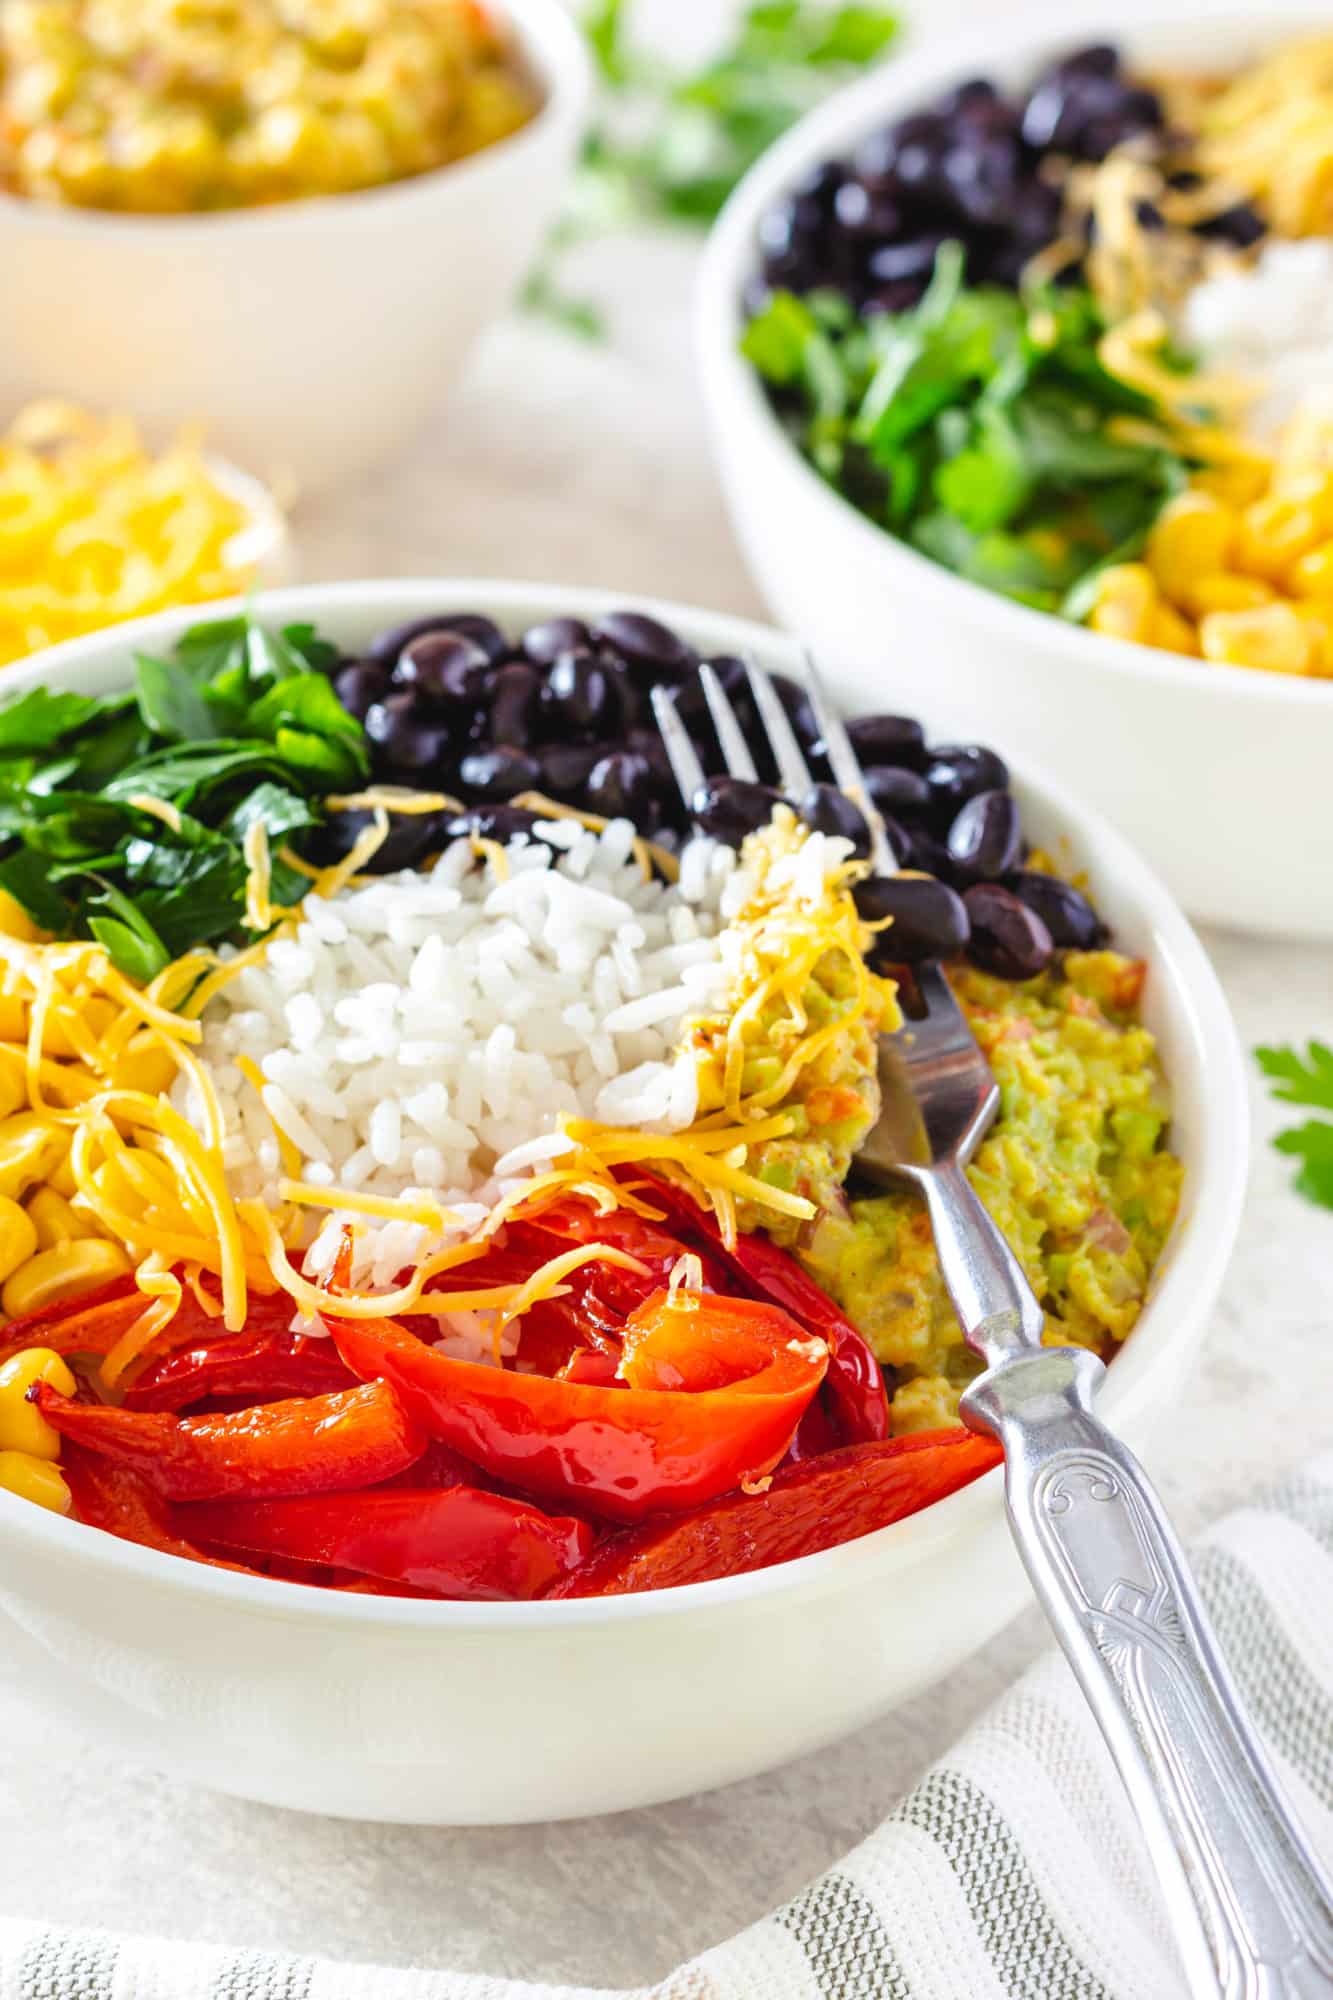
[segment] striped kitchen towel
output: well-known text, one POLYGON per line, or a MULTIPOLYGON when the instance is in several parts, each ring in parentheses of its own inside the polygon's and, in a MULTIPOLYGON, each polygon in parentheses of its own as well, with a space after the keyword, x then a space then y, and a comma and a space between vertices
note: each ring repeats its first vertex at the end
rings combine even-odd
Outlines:
MULTIPOLYGON (((778 1912, 634 1996, 427 1971, 360 1966, 0 1921, 0 2000, 1187 2000, 1150 1866, 1107 1755, 1064 1663, 1052 1655, 1021 1680, 856 1850, 778 1912)), ((1229 1517, 1196 1549, 1196 1571, 1241 1689, 1318 1852, 1333 1864, 1333 1453, 1229 1517)))

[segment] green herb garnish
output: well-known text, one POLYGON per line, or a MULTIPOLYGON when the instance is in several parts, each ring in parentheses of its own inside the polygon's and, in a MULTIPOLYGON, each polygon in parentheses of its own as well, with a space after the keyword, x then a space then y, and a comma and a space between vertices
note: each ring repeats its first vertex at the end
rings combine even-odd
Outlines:
POLYGON ((1178 453, 1142 434, 1161 414, 1149 398, 1105 371, 1096 353, 1104 322, 1089 294, 1071 289, 1025 300, 1013 291, 964 285, 961 246, 943 245, 927 293, 910 312, 861 318, 831 295, 777 292, 743 330, 741 349, 773 390, 775 403, 794 442, 826 480, 878 523, 958 575, 1036 607, 1076 618, 1086 610, 1091 572, 1136 553, 1164 500, 1184 483, 1188 470, 1178 453), (1139 435, 1124 427, 1125 418, 1141 419, 1139 435))
POLYGON ((602 338, 605 323, 595 303, 572 295, 554 276, 555 264, 571 245, 617 227, 657 220, 707 225, 753 162, 813 105, 885 53, 898 35, 899 16, 886 7, 847 0, 750 0, 725 46, 697 70, 679 73, 631 41, 627 0, 595 0, 583 24, 603 85, 601 111, 585 141, 571 198, 522 294, 522 304, 584 339, 602 338))
POLYGON ((1297 1191, 1317 1204, 1333 1209, 1333 1047, 1311 1039, 1303 1056, 1296 1048, 1268 1046, 1255 1049, 1256 1058, 1276 1100, 1329 1113, 1328 1119, 1313 1119, 1283 1129, 1272 1139, 1276 1150, 1300 1162, 1293 1184, 1297 1191))
MULTIPOLYGON (((262 823, 273 846, 319 822, 324 795, 357 786, 370 768, 362 726, 342 708, 325 674, 338 654, 306 624, 271 631, 246 616, 200 624, 186 631, 168 658, 137 656, 133 689, 97 698, 36 687, 0 703, 0 884, 43 929, 63 938, 90 937, 102 942, 121 971, 145 982, 188 949, 229 937, 244 925, 247 868, 242 847, 251 825, 262 823), (163 801, 173 824, 133 801, 163 801)), ((306 892, 306 879, 274 857, 270 894, 274 902, 291 906, 306 892)))

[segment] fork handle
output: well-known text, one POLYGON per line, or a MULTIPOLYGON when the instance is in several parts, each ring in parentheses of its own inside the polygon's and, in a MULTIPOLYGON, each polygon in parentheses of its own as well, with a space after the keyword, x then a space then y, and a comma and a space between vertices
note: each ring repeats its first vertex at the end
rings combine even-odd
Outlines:
POLYGON ((1009 1519, 1028 1574, 1097 1719, 1143 1826, 1185 1960, 1190 1991, 1201 2000, 1333 2000, 1333 1890, 1293 1818, 1242 1709, 1181 1548, 1143 1468, 1093 1413, 1093 1395, 1106 1370, 1093 1354, 1071 1347, 1015 1354, 978 1378, 962 1401, 965 1420, 1004 1444, 1009 1519))

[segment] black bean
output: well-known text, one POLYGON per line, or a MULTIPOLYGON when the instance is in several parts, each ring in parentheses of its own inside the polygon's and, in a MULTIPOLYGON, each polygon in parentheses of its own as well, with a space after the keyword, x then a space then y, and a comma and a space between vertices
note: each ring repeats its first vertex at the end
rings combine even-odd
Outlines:
POLYGON ((570 617, 558 617, 532 626, 525 632, 521 641, 521 650, 527 659, 538 665, 550 665, 563 653, 588 649, 592 643, 589 628, 583 621, 570 617))
POLYGON ((582 735, 603 732, 613 724, 615 704, 612 682, 605 668, 592 653, 572 651, 561 655, 550 669, 544 692, 543 703, 548 725, 554 730, 582 735))
POLYGON ((956 888, 960 886, 956 876, 953 861, 946 847, 925 828, 913 824, 909 831, 909 847, 906 855, 899 855, 900 864, 932 876, 956 888))
POLYGON ((945 238, 943 232, 933 231, 927 234, 880 246, 871 253, 867 267, 870 275, 876 282, 888 285, 899 281, 928 279, 933 270, 938 252, 945 238))
POLYGON ((925 761, 925 738, 921 725, 913 718, 899 715, 881 714, 861 717, 847 723, 848 735, 863 765, 898 766, 920 769, 925 761))
POLYGON ((368 710, 364 722, 367 737, 383 754, 382 762, 391 769, 406 772, 422 772, 438 766, 447 748, 447 732, 432 721, 416 695, 407 689, 387 695, 368 710))
POLYGON ((958 874, 971 882, 996 879, 1012 870, 1018 861, 1021 849, 1021 829, 1018 808, 1008 791, 990 790, 978 793, 964 803, 949 829, 946 845, 958 874))
POLYGON ((947 744, 929 747, 923 773, 931 791, 935 809, 944 822, 951 823, 963 802, 981 791, 1006 789, 1009 781, 1008 768, 995 753, 983 746, 947 744))
POLYGON ((729 845, 738 846, 748 834, 768 823, 775 805, 781 802, 779 794, 772 787, 720 775, 706 779, 690 800, 691 814, 699 830, 729 845))
POLYGON ((944 883, 925 875, 899 874, 891 876, 876 876, 857 884, 852 892, 859 912, 866 923, 879 923, 889 917, 893 921, 875 941, 874 956, 889 963, 914 963, 928 959, 955 959, 967 946, 970 930, 968 914, 961 897, 944 883))
POLYGON ((612 650, 633 666, 666 670, 662 678, 680 677, 694 665, 695 656, 691 648, 671 629, 646 614, 629 611, 616 611, 606 615, 593 627, 593 638, 598 645, 612 650))
MULTIPOLYGON (((411 868, 442 843, 444 814, 438 812, 390 815, 386 838, 364 865, 365 873, 380 874, 411 868)), ((351 809, 332 815, 306 837, 302 850, 307 858, 320 865, 330 865, 345 858, 375 816, 369 810, 351 809)))
POLYGON ((508 643, 494 621, 481 614, 441 612, 392 627, 376 636, 367 649, 369 658, 392 664, 413 640, 430 633, 451 632, 469 638, 485 652, 488 658, 499 659, 508 649, 508 643))
POLYGON ((529 810, 502 804, 472 807, 446 821, 442 833, 450 840, 465 837, 489 838, 504 842, 521 833, 530 833, 540 816, 529 810))
POLYGON ((334 677, 333 686, 340 703, 348 713, 363 721, 371 705, 382 697, 388 686, 387 669, 381 664, 369 661, 356 661, 341 668, 334 677))
POLYGON ((1226 242, 1240 249, 1250 248, 1267 233, 1266 226, 1256 210, 1247 203, 1241 203, 1219 213, 1196 226, 1196 233, 1203 237, 1226 242))
POLYGON ((929 787, 921 774, 903 767, 885 766, 869 766, 864 772, 866 788, 872 800, 881 812, 909 819, 917 817, 929 809, 932 797, 929 787))
POLYGON ((610 746, 602 743, 586 744, 552 744, 538 752, 541 770, 540 789, 562 802, 571 802, 580 797, 591 771, 609 752, 610 746))
POLYGON ((420 693, 427 701, 451 706, 480 703, 488 692, 494 669, 488 654, 470 638, 448 631, 438 631, 415 638, 400 654, 392 671, 395 682, 420 693))
POLYGON ((879 240, 894 237, 904 225, 903 209, 893 197, 873 185, 860 181, 848 181, 839 189, 835 204, 835 213, 839 224, 852 235, 879 240))
POLYGON ((1093 949, 1105 941, 1108 932, 1092 905, 1082 893, 1057 876, 1034 870, 1017 870, 1006 876, 1006 884, 1045 924, 1056 946, 1062 949, 1077 950, 1093 949))
POLYGON ((1038 914, 1007 889, 993 883, 982 883, 967 890, 964 899, 971 927, 969 956, 981 969, 1008 980, 1028 980, 1045 970, 1054 954, 1055 947, 1051 932, 1038 914))
POLYGON ((602 653, 601 661, 612 691, 612 702, 617 728, 623 731, 636 727, 650 712, 646 691, 627 663, 611 654, 602 653))
POLYGON ((797 806, 800 817, 812 830, 850 840, 857 855, 868 855, 870 850, 870 831, 864 815, 856 804, 834 785, 816 782, 803 794, 797 806))
POLYGON ((540 767, 535 757, 523 750, 508 745, 500 745, 493 748, 475 750, 463 758, 459 766, 459 780, 465 791, 480 801, 505 801, 523 791, 536 788, 540 775, 540 767))
POLYGON ((527 749, 531 745, 541 689, 541 677, 533 667, 522 662, 513 662, 500 667, 494 675, 487 727, 493 742, 527 749))
POLYGON ((1055 67, 1055 73, 1062 76, 1087 76, 1114 77, 1119 69, 1119 52, 1115 45, 1108 43, 1099 43, 1086 46, 1061 59, 1055 67))
POLYGON ((656 775, 648 759, 632 751, 614 752, 600 760, 589 776, 585 794, 588 810, 607 818, 628 818, 643 832, 651 832, 659 816, 656 775))

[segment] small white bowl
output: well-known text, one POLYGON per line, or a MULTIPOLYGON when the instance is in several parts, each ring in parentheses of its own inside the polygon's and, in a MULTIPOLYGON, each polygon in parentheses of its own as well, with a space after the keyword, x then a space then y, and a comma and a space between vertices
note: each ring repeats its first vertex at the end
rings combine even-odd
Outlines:
POLYGON ((859 138, 977 73, 1017 84, 1031 79, 1049 58, 1110 34, 1135 58, 1221 67, 1327 16, 1314 2, 1258 15, 1249 0, 1222 0, 1205 15, 1179 15, 1148 0, 1005 21, 990 33, 942 38, 860 81, 812 112, 759 162, 733 195, 710 239, 697 294, 697 339, 712 438, 733 520, 756 581, 778 617, 811 644, 842 698, 861 709, 925 709, 950 733, 999 741, 1035 758, 1109 816, 1153 861, 1187 909, 1203 920, 1276 935, 1333 939, 1333 813, 1327 808, 1333 737, 1333 684, 1207 664, 1095 635, 958 579, 875 525, 818 476, 789 443, 739 345, 741 288, 755 269, 757 224, 770 203, 819 160, 848 154, 859 138))
MULTIPOLYGON (((838 1738, 949 1673, 1028 1602, 1028 1587, 1008 1542, 999 1472, 922 1513, 859 1541, 767 1571, 635 1597, 578 1602, 478 1605, 343 1596, 195 1565, 134 1546, 0 1493, 0 1605, 47 1653, 40 1695, 80 1728, 169 1771, 248 1798, 327 1813, 405 1822, 512 1823, 635 1807, 737 1780, 838 1738)), ((1181 1218, 1139 1325, 1110 1370, 1103 1407, 1118 1430, 1140 1440, 1194 1363, 1235 1235, 1246 1178, 1248 1119, 1241 1053, 1219 984, 1193 932, 1149 868, 1104 822, 1043 779, 1024 774, 1016 786, 1030 833, 1090 876, 1093 893, 1124 947, 1150 962, 1145 1007, 1175 1093, 1174 1142, 1188 1169, 1181 1218)), ((514 584, 421 581, 318 586, 272 593, 256 607, 273 621, 308 620, 352 651, 385 626, 441 609, 486 611, 509 629, 557 615, 597 616, 624 601, 607 593, 514 584)), ((12 681, 101 692, 124 683, 133 649, 162 650, 194 614, 169 614, 55 649, 15 670, 12 681)), ((745 653, 790 671, 794 647, 768 628, 678 605, 644 604, 706 653, 745 653)))
POLYGON ((56 393, 98 408, 129 411, 155 434, 200 420, 211 445, 272 482, 310 489, 345 482, 407 439, 458 372, 472 339, 502 311, 529 266, 560 201, 585 118, 591 78, 584 41, 558 0, 502 0, 495 10, 511 27, 518 60, 540 93, 540 109, 520 131, 439 170, 372 190, 198 216, 136 216, 77 209, 0 194, 0 409, 56 393))

